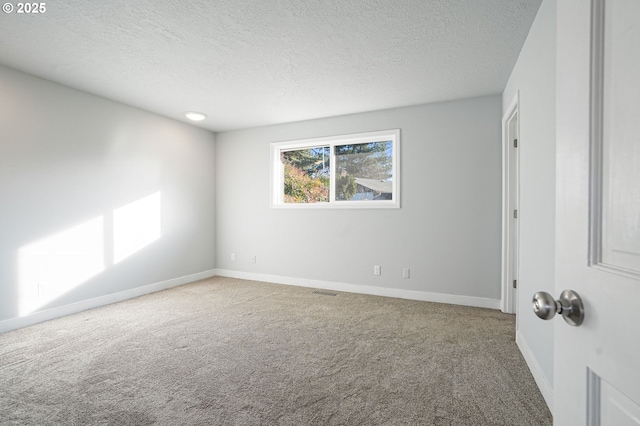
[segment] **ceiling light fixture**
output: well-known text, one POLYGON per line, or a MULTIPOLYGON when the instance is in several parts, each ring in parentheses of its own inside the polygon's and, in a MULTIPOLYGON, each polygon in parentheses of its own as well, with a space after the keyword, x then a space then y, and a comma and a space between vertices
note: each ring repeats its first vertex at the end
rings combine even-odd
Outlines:
POLYGON ((204 120, 207 116, 206 114, 198 112, 189 111, 184 113, 185 116, 189 119, 193 121, 200 121, 204 120))

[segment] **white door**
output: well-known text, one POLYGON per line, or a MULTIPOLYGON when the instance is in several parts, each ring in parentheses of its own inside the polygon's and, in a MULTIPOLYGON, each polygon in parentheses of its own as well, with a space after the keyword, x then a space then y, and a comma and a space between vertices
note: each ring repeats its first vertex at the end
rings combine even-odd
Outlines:
POLYGON ((554 330, 554 422, 558 425, 640 425, 640 0, 557 0, 557 188, 556 211, 556 298, 564 288, 575 290, 583 299, 585 316, 582 325, 572 328, 556 314, 554 330))

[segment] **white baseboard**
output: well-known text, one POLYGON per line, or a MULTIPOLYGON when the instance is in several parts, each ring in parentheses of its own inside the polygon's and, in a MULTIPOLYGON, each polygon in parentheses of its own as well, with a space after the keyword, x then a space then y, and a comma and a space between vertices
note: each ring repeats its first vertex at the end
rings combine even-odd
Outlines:
POLYGON ((537 362, 528 344, 522 334, 516 331, 516 342, 524 358, 547 405, 553 415, 553 391, 552 387, 547 380, 540 366, 537 362))
POLYGON ((476 307, 495 309, 500 309, 500 300, 478 297, 447 294, 390 288, 325 281, 254 273, 221 269, 216 269, 216 275, 220 276, 280 284, 314 288, 353 293, 358 293, 414 300, 443 303, 476 307))
POLYGON ((199 280, 211 277, 215 275, 215 270, 208 270, 202 272, 172 279, 107 295, 97 297, 58 307, 32 313, 22 317, 18 317, 0 321, 0 333, 2 333, 32 325, 41 322, 84 311, 90 309, 137 297, 174 287, 199 280))
POLYGON ((477 307, 493 309, 500 309, 500 300, 496 299, 399 289, 333 282, 244 272, 220 269, 215 270, 209 270, 112 294, 102 296, 58 307, 36 312, 22 317, 18 317, 0 321, 0 333, 22 328, 34 324, 125 300, 218 275, 220 276, 313 288, 345 292, 366 294, 415 300, 477 307))

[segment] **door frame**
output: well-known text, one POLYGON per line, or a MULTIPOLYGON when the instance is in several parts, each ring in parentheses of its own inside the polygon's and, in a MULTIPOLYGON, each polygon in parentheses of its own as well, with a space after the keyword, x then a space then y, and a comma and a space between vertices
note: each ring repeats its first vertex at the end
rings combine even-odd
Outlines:
MULTIPOLYGON (((519 245, 518 240, 519 234, 518 220, 513 220, 513 211, 519 207, 519 175, 520 161, 519 148, 513 147, 513 140, 519 138, 520 130, 519 91, 517 91, 502 119, 502 256, 501 279, 501 312, 517 314, 517 290, 513 286, 513 278, 518 276, 519 245)), ((518 139, 518 147, 521 145, 518 139)))

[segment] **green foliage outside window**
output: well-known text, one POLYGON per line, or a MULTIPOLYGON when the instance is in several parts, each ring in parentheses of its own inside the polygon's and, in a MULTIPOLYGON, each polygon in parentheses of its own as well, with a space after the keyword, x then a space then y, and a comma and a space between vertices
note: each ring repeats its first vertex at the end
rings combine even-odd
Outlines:
POLYGON ((306 203, 329 202, 329 178, 325 176, 320 176, 316 178, 311 176, 303 170, 290 163, 286 162, 284 166, 284 199, 285 203, 306 203))

